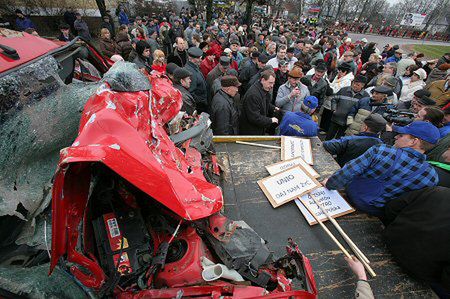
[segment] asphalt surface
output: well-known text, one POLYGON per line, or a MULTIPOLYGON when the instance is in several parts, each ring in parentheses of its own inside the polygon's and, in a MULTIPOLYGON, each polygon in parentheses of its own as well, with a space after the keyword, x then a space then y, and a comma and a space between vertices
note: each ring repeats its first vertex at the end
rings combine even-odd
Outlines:
POLYGON ((425 41, 414 39, 399 38, 368 34, 363 34, 349 33, 350 38, 351 37, 352 41, 356 41, 361 39, 365 37, 369 42, 375 42, 378 44, 378 48, 381 49, 385 45, 389 43, 390 44, 404 45, 415 44, 437 45, 450 46, 450 42, 432 41, 425 41))

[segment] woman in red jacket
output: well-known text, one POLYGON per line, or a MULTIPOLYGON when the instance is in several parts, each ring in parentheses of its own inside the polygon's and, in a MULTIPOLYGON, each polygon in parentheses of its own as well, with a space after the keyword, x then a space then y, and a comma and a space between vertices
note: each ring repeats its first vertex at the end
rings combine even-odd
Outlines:
POLYGON ((151 67, 153 71, 156 71, 160 73, 165 73, 166 69, 165 55, 163 51, 159 50, 155 50, 153 54, 153 62, 152 67, 151 67))

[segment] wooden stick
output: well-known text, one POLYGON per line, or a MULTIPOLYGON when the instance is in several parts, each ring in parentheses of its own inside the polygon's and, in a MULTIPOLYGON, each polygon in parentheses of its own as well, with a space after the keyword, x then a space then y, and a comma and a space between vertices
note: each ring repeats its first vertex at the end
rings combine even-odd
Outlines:
POLYGON ((304 205, 309 212, 315 219, 329 236, 346 256, 351 259, 351 255, 349 253, 343 246, 334 236, 322 222, 313 212, 307 203, 303 202, 304 204, 304 205))
POLYGON ((241 141, 235 141, 236 143, 241 144, 253 146, 263 147, 266 148, 277 149, 281 149, 281 147, 279 146, 267 145, 263 144, 253 143, 241 141))
POLYGON ((316 204, 322 211, 327 217, 330 221, 335 227, 341 235, 343 238, 354 252, 359 254, 360 255, 362 260, 369 264, 370 262, 366 256, 363 253, 357 246, 344 231, 340 225, 338 223, 326 210, 326 209, 321 206, 318 202, 313 193, 310 193, 310 195, 313 200, 316 204))
POLYGON ((372 277, 376 277, 376 273, 374 271, 370 266, 368 260, 358 247, 353 242, 343 230, 334 218, 331 217, 327 212, 317 201, 314 196, 310 193, 311 197, 319 208, 320 208, 330 221, 335 227, 339 232, 361 262, 367 270, 372 277))

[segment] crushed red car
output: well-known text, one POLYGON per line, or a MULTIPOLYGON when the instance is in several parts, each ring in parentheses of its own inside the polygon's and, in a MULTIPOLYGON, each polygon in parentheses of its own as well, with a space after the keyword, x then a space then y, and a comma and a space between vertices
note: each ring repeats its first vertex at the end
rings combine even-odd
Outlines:
POLYGON ((142 298, 317 298, 317 290, 309 261, 296 247, 281 258, 275 258, 263 239, 243 221, 232 221, 221 213, 224 201, 221 190, 213 181, 218 169, 216 163, 207 113, 191 117, 178 117, 182 104, 181 95, 164 75, 153 73, 148 76, 143 75, 132 64, 120 62, 114 65, 104 77, 101 85, 87 102, 82 113, 78 136, 72 146, 62 149, 52 191, 52 233, 51 272, 57 266, 64 268, 86 287, 94 291, 98 297, 142 298), (175 119, 181 120, 179 125, 173 123, 175 119))

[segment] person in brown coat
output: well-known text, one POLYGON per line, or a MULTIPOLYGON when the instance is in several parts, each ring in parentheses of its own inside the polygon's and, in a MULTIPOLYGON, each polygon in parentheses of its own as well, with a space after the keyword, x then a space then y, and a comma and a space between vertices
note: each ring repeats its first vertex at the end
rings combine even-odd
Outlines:
POLYGON ((109 58, 114 55, 119 54, 117 50, 117 44, 111 39, 111 35, 108 29, 102 27, 101 32, 101 38, 99 42, 100 51, 102 55, 109 58))
POLYGON ((130 38, 128 34, 128 29, 127 25, 122 25, 119 27, 119 31, 116 37, 117 48, 118 54, 119 54, 126 60, 128 60, 129 55, 132 50, 132 47, 130 38))
POLYGON ((439 80, 432 82, 426 86, 425 85, 425 89, 429 91, 431 94, 431 98, 436 101, 438 107, 443 107, 449 103, 450 103, 450 72, 448 69, 446 77, 443 80, 439 80))

